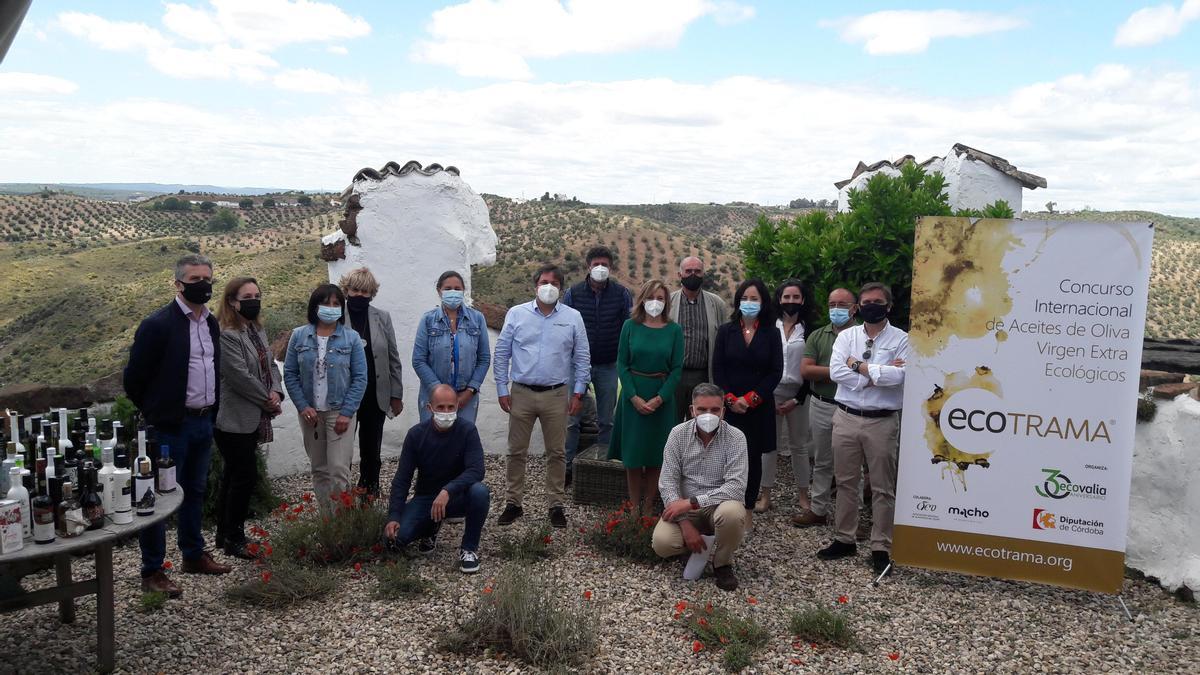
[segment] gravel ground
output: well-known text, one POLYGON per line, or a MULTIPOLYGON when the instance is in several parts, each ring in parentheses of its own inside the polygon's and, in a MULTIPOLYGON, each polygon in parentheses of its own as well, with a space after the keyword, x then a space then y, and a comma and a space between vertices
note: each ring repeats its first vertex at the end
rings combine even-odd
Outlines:
MULTIPOLYGON (((692 655, 690 634, 672 618, 674 603, 714 601, 761 622, 772 635, 769 645, 756 654, 754 672, 1039 672, 1195 672, 1200 659, 1200 610, 1143 581, 1126 580, 1123 594, 1136 619, 1131 625, 1110 596, 1021 583, 902 568, 875 589, 864 556, 830 563, 817 561, 812 554, 829 539, 823 528, 796 530, 787 523, 791 501, 790 471, 780 466, 776 509, 755 519, 755 528, 735 559, 741 588, 732 594, 717 590, 709 577, 693 584, 680 579, 681 564, 646 566, 600 557, 581 541, 577 528, 603 519, 602 509, 568 506, 571 528, 555 535, 552 558, 531 566, 570 602, 581 602, 584 589, 593 591, 592 607, 598 612, 599 652, 588 661, 584 672, 720 672, 719 653, 709 650, 692 655), (794 645, 787 628, 790 611, 816 603, 845 611, 862 646, 855 650, 794 645)), ((345 575, 340 589, 329 600, 282 611, 264 611, 226 603, 223 588, 256 575, 252 565, 232 559, 235 571, 224 578, 173 574, 185 594, 154 614, 139 613, 138 550, 134 542, 115 551, 118 670, 125 673, 441 672, 512 673, 534 670, 512 659, 450 656, 434 648, 436 638, 468 613, 485 584, 500 567, 499 542, 507 534, 493 523, 502 505, 503 457, 487 457, 488 482, 493 492, 493 509, 482 545, 482 573, 469 578, 456 568, 457 524, 444 527, 437 553, 419 564, 420 573, 437 585, 430 597, 388 603, 372 599, 372 577, 354 578, 348 568, 331 568, 330 573, 345 575)), ((95 600, 79 600, 75 625, 60 625, 52 604, 0 617, 0 672, 82 672, 95 667, 95 600)), ((526 516, 509 529, 539 527, 545 519, 541 459, 532 457, 526 516)), ((276 480, 276 491, 294 501, 310 484, 307 474, 276 480)), ((28 590, 51 585, 52 571, 25 578, 28 590)), ((90 561, 75 562, 76 578, 92 576, 90 561)), ((167 557, 178 565, 180 555, 171 536, 167 557)), ((388 481, 396 465, 394 461, 383 466, 388 481)))

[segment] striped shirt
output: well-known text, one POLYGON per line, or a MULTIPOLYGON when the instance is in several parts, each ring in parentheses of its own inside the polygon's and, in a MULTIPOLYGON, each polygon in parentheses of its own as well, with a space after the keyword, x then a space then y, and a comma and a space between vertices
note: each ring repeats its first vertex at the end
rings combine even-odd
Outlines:
POLYGON ((740 502, 744 501, 748 475, 748 458, 746 438, 740 430, 722 421, 709 444, 705 446, 698 434, 695 419, 677 425, 672 429, 664 446, 662 466, 659 481, 659 489, 664 505, 679 499, 695 497, 702 509, 732 500, 740 502))
POLYGON ((684 333, 684 356, 683 367, 691 369, 707 369, 709 358, 708 331, 704 293, 698 294, 695 301, 689 300, 685 294, 680 293, 679 321, 684 333))

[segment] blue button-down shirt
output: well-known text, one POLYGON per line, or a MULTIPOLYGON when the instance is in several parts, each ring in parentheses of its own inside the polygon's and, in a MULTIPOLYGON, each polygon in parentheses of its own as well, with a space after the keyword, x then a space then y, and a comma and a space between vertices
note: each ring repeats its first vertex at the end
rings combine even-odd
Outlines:
POLYGON ((547 316, 542 314, 535 300, 509 308, 495 348, 493 360, 493 372, 499 396, 509 396, 511 382, 528 385, 549 386, 573 381, 573 392, 579 394, 586 392, 590 378, 590 350, 584 324, 580 312, 561 303, 547 316))

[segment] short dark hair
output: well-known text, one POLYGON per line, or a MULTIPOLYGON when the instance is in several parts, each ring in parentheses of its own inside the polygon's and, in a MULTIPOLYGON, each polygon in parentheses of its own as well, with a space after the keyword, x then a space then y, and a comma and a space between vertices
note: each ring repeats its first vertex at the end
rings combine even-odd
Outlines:
POLYGON ((780 282, 776 288, 774 296, 774 306, 778 316, 783 317, 781 298, 785 289, 794 287, 799 289, 804 300, 803 307, 798 317, 804 328, 804 334, 806 339, 811 329, 813 304, 810 287, 803 281, 797 278, 787 278, 780 282))
POLYGON ((740 303, 745 291, 752 287, 756 289, 762 298, 760 313, 756 317, 760 325, 774 325, 774 312, 771 300, 772 297, 766 284, 760 279, 754 278, 742 282, 736 289, 733 301, 733 309, 730 321, 734 323, 739 322, 742 317, 740 309, 740 303))
POLYGON ((607 258, 611 263, 615 261, 613 253, 608 247, 601 245, 596 245, 587 250, 585 257, 586 264, 590 266, 593 260, 600 258, 607 258))
POLYGON ((858 298, 860 299, 864 293, 875 290, 882 291, 889 306, 893 304, 893 296, 889 286, 880 282, 868 282, 862 286, 858 294, 858 298))
POLYGON ((465 281, 459 272, 453 270, 449 270, 442 273, 438 279, 435 288, 440 289, 443 283, 450 278, 458 278, 465 288, 465 281))
POLYGON ((552 273, 560 288, 564 285, 564 276, 561 269, 556 264, 544 264, 536 271, 532 278, 532 282, 536 286, 541 276, 547 273, 552 273))
POLYGON ((340 304, 342 309, 342 314, 338 322, 345 324, 346 306, 345 295, 339 286, 331 283, 326 283, 318 286, 311 294, 308 302, 307 313, 308 322, 312 325, 317 325, 318 321, 318 307, 324 304, 331 298, 336 297, 340 304))
POLYGON ((704 382, 697 385, 692 389, 691 400, 693 403, 697 398, 709 396, 713 396, 724 399, 724 391, 716 384, 704 382))

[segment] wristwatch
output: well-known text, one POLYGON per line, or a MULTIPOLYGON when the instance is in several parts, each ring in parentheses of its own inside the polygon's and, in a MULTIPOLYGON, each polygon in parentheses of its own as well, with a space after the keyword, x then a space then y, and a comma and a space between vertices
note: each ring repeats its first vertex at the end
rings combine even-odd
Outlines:
POLYGON ((863 362, 861 360, 857 360, 852 363, 851 368, 854 372, 858 373, 859 369, 863 362))
POLYGON ((700 505, 697 498, 693 496, 689 498, 692 509, 700 509, 700 505))

